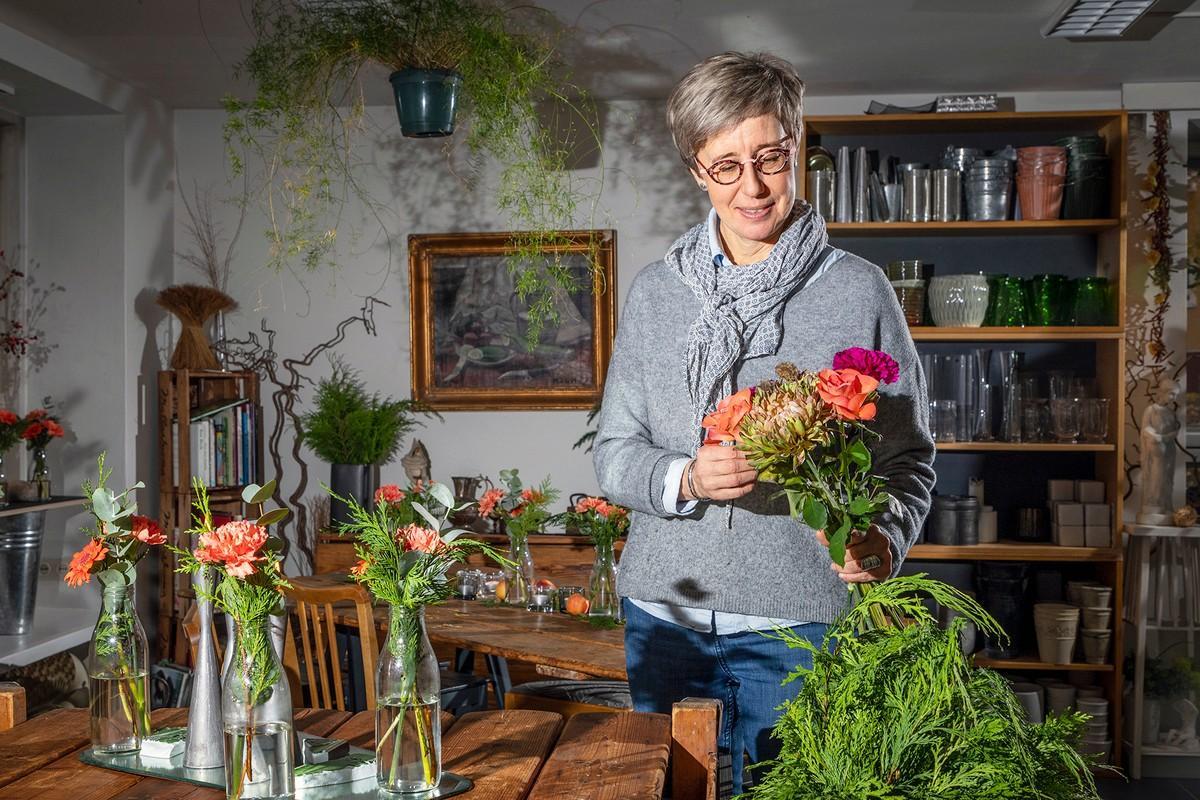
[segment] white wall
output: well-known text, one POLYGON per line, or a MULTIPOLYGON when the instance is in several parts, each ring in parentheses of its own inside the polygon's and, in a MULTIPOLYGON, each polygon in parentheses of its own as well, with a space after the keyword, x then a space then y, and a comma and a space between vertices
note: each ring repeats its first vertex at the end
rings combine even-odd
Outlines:
MULTIPOLYGON (((505 230, 504 222, 490 206, 490 174, 481 191, 468 192, 454 175, 439 141, 401 139, 391 107, 369 109, 372 140, 361 154, 371 167, 363 172, 367 187, 384 207, 380 220, 365 219, 357 206, 348 218, 359 222, 362 231, 356 240, 339 242, 336 274, 277 275, 258 266, 266 262, 265 219, 255 212, 248 220, 237 251, 231 291, 243 306, 230 320, 231 334, 256 329, 264 318, 278 332, 276 347, 280 357, 299 357, 332 334, 337 322, 358 312, 362 296, 373 294, 391 305, 377 312, 378 335, 372 338, 356 327, 338 353, 363 374, 372 390, 406 398, 410 393, 406 235, 411 233, 505 230)), ((678 235, 704 217, 707 202, 680 165, 665 127, 663 102, 617 102, 602 106, 606 173, 601 215, 593 221, 578 220, 579 227, 609 227, 618 229, 617 301, 621 301, 638 270, 661 256, 678 235)), ((517 467, 529 481, 550 474, 562 492, 597 491, 590 456, 570 447, 586 428, 584 411, 544 411, 540 412, 445 412, 443 422, 433 420, 415 434, 430 449, 435 479, 480 473, 495 477, 501 468, 517 467)), ((174 117, 180 188, 190 194, 195 184, 231 194, 238 188, 224 183, 225 163, 221 134, 224 114, 216 111, 177 111, 174 117)), ((1119 107, 1120 93, 1017 95, 1018 109, 1119 107)), ((863 111, 869 98, 813 97, 808 103, 807 113, 854 113, 863 111)), ((308 494, 316 493, 328 470, 308 451, 308 494)), ((176 201, 175 237, 180 251, 189 248, 182 202, 176 201)), ((230 204, 216 211, 227 233, 236 227, 237 211, 230 204)), ((198 274, 181 259, 176 258, 176 281, 198 280, 198 274)), ((403 482, 399 463, 383 468, 383 481, 403 482)), ((284 471, 284 493, 292 492, 298 473, 294 466, 284 471)), ((306 374, 316 380, 329 372, 323 357, 306 374)), ((917 102, 919 98, 897 97, 892 102, 917 102)), ((461 171, 461 156, 449 159, 461 171)))

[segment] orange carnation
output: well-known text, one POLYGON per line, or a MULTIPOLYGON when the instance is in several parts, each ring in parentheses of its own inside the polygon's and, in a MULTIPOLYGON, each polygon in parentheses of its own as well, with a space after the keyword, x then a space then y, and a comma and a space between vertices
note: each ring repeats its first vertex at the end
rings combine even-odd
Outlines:
POLYGON ((380 505, 385 504, 394 505, 403 501, 405 497, 404 491, 394 484, 387 484, 378 488, 374 496, 375 504, 380 505))
POLYGON ((214 532, 201 534, 199 538, 199 546, 195 553, 197 560, 206 563, 221 564, 230 577, 247 578, 255 572, 255 562, 264 561, 265 557, 260 552, 269 537, 266 529, 248 520, 237 520, 220 526, 214 532))
POLYGON ((102 541, 97 539, 90 539, 83 549, 74 554, 71 560, 64 581, 72 587, 76 588, 90 581, 91 571, 96 564, 103 561, 107 556, 109 551, 102 541))
POLYGON ((818 374, 817 391, 822 400, 831 406, 841 419, 868 421, 874 418, 876 413, 876 405, 871 401, 880 381, 849 367, 841 370, 823 369, 818 374))
POLYGON ((63 437, 65 433, 64 429, 54 419, 47 419, 44 423, 45 432, 52 438, 63 437))
POLYGON ((132 519, 133 524, 131 535, 140 542, 150 546, 163 545, 166 541, 166 537, 157 523, 148 517, 133 514, 132 519))
POLYGON ((365 574, 370 565, 368 560, 361 558, 355 566, 351 568, 350 573, 352 575, 361 577, 365 574))
POLYGON ((20 420, 20 419, 15 413, 10 410, 4 409, 0 409, 0 425, 4 425, 9 426, 17 424, 20 420))
POLYGON ((485 517, 491 516, 497 506, 504 496, 503 490, 496 488, 492 488, 485 491, 484 495, 479 502, 479 513, 485 517))
POLYGON ((750 409, 753 388, 748 387, 720 401, 715 411, 705 416, 701 423, 706 433, 704 444, 715 444, 728 441, 733 442, 738 441, 738 429, 742 419, 750 409))
POLYGON ((408 552, 413 551, 429 554, 434 554, 446 547, 437 531, 412 524, 397 530, 397 539, 401 541, 404 551, 408 552))

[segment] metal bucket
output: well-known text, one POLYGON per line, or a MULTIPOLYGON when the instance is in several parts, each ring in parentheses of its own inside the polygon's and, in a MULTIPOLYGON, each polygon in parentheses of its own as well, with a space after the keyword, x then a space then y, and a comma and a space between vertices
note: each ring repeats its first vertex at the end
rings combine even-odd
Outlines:
POLYGON ((26 634, 32 629, 44 518, 44 512, 30 512, 0 519, 0 635, 13 635, 26 634))

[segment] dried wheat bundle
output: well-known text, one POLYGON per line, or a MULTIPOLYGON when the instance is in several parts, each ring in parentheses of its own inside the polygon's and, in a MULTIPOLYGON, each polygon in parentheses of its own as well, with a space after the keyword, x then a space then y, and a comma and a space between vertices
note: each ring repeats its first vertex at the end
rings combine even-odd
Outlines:
POLYGON ((211 317, 219 312, 236 309, 237 304, 231 297, 211 287, 192 284, 185 284, 166 288, 160 292, 156 299, 157 304, 177 316, 182 324, 182 330, 170 363, 172 369, 220 369, 219 364, 204 330, 204 325, 211 317))

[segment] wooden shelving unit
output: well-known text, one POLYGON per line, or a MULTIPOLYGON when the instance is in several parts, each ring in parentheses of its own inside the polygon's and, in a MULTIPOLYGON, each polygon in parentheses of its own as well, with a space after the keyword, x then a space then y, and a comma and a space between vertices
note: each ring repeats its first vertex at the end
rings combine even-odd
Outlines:
POLYGON ((1057 342, 1076 341, 1098 341, 1121 340, 1124 336, 1124 330, 1115 326, 1091 327, 988 327, 970 328, 918 326, 909 329, 915 342, 954 342, 969 343, 1047 341, 1057 342))
POLYGON ((1045 442, 1018 443, 1014 442, 938 442, 937 449, 944 452, 981 452, 1004 453, 1089 453, 1112 452, 1116 449, 1113 443, 1072 443, 1064 444, 1045 442))
MULTIPOLYGON (((924 260, 936 260, 936 274, 983 271, 1029 274, 1028 270, 1107 276, 1117 299, 1126 296, 1127 211, 1125 170, 1129 123, 1123 110, 1099 111, 815 116, 806 118, 804 146, 820 144, 834 151, 841 146, 873 148, 907 161, 935 161, 949 144, 986 148, 1046 144, 1068 135, 1099 134, 1114 167, 1108 215, 1099 219, 1033 221, 893 223, 829 223, 832 242, 879 263, 931 253, 924 260), (1019 255, 1009 268, 1002 255, 1007 239, 1019 255)), ((1110 326, 1092 327, 954 328, 914 327, 911 334, 919 346, 967 353, 971 347, 1006 346, 1038 353, 1061 353, 1060 360, 1094 366, 1098 395, 1110 398, 1109 440, 1102 444, 959 442, 938 444, 938 468, 947 481, 965 481, 958 467, 976 453, 974 464, 993 465, 1000 483, 1019 485, 1021 471, 1040 474, 1062 468, 1063 474, 1050 477, 1094 478, 1103 482, 1114 512, 1113 537, 1106 548, 1073 548, 1008 541, 983 545, 953 547, 921 544, 911 549, 909 560, 944 562, 1010 561, 1020 563, 1063 564, 1064 570, 1092 575, 1114 588, 1113 609, 1123 608, 1123 552, 1119 533, 1123 492, 1124 308, 1110 326)), ((1096 672, 1109 700, 1115 764, 1121 759, 1123 626, 1114 624, 1111 664, 1044 664, 1034 656, 1009 661, 977 658, 975 663, 1006 670, 1096 672)), ((801 160, 799 186, 807 185, 801 160)))
MULTIPOLYGON (((262 444, 262 419, 258 375, 249 371, 167 370, 158 373, 158 391, 160 458, 159 480, 161 525, 173 545, 185 549, 191 546, 187 532, 191 525, 192 484, 190 423, 195 410, 225 401, 244 399, 252 404, 256 418, 252 446, 259 473, 254 479, 261 484, 262 444)), ((190 606, 193 596, 190 584, 175 573, 175 556, 164 546, 160 551, 160 594, 158 634, 159 653, 180 663, 189 663, 188 643, 180 637, 180 622, 190 606)), ((216 486, 208 489, 212 511, 234 514, 244 513, 240 486, 216 486)))
POLYGON ((1025 235, 1066 235, 1099 233, 1120 226, 1120 221, 1116 219, 1093 219, 1089 220, 1012 220, 977 222, 973 221, 939 222, 892 222, 828 223, 828 230, 831 236, 848 237, 866 236, 877 237, 902 236, 1003 236, 1012 234, 1025 235))
POLYGON ((1116 548, 1076 547, 1063 547, 1053 544, 1020 542, 1008 540, 1002 540, 996 543, 955 546, 924 544, 917 544, 909 552, 909 559, 937 561, 1027 561, 1050 562, 1080 561, 1084 562, 1117 561, 1121 559, 1122 551, 1116 548))

